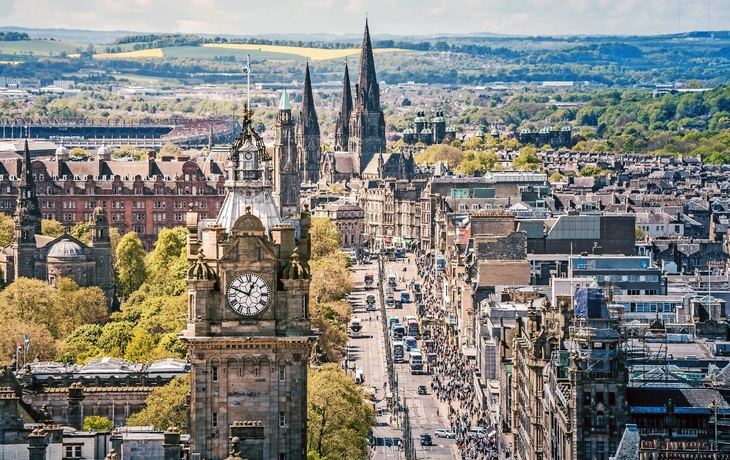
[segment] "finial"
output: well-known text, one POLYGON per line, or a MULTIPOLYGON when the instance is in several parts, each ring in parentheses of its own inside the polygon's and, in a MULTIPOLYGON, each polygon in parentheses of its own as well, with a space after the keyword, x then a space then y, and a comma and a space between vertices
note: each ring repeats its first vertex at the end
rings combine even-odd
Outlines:
POLYGON ((194 210, 194 202, 193 204, 192 202, 188 204, 188 206, 189 212, 193 212, 194 210))
POLYGON ((198 251, 198 260, 199 262, 203 262, 204 260, 204 252, 202 246, 198 251))
POLYGON ((248 206, 246 206, 245 211, 246 209, 246 214, 251 214, 251 211, 252 209, 250 205, 248 206))

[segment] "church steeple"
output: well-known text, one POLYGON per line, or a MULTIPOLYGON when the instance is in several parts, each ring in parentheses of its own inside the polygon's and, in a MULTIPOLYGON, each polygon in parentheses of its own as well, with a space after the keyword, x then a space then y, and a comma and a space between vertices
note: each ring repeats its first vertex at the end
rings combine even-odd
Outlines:
POLYGON ((362 174, 378 152, 384 151, 386 147, 385 132, 385 118, 380 106, 380 97, 368 24, 366 19, 365 29, 359 65, 358 81, 355 88, 353 106, 349 123, 349 146, 348 151, 353 154, 356 174, 362 174))
POLYGON ((33 233, 41 235, 41 220, 42 218, 36 194, 36 188, 34 182, 28 142, 26 139, 25 143, 23 161, 21 168, 21 174, 15 213, 15 226, 17 230, 21 227, 25 230, 21 232, 19 242, 26 242, 35 244, 33 233))
POLYGON ((337 121, 335 129, 335 151, 348 151, 349 133, 349 122, 352 109, 352 97, 348 66, 346 62, 343 82, 342 97, 337 121))
POLYGON ((305 70, 305 77, 302 100, 302 104, 296 132, 301 180, 304 182, 315 183, 319 181, 320 158, 320 131, 314 103, 311 80, 308 63, 305 70))
POLYGON ((356 88, 356 97, 358 102, 366 112, 376 112, 380 111, 380 105, 379 88, 376 75, 374 62, 373 51, 370 36, 368 22, 366 18, 364 36, 361 51, 359 66, 358 82, 356 88))
POLYGON ((287 91, 284 88, 281 98, 275 128, 274 157, 274 182, 276 193, 276 200, 282 216, 286 218, 295 216, 298 212, 301 183, 297 158, 298 154, 295 142, 295 127, 291 115, 291 105, 287 91))

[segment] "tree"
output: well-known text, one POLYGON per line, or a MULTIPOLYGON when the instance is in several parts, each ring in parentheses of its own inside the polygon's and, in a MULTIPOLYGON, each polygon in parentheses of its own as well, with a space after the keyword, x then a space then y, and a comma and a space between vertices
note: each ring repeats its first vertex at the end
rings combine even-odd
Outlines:
POLYGON ((605 173, 603 169, 596 165, 585 165, 579 172, 579 177, 595 177, 605 173))
POLYGON ((105 325, 102 329, 102 333, 97 342, 97 346, 106 356, 123 357, 127 347, 132 338, 133 323, 121 321, 119 322, 112 322, 105 325))
POLYGON ((84 418, 83 427, 83 431, 105 432, 110 431, 114 426, 114 422, 106 417, 96 416, 88 416, 84 418))
POLYGON ((415 159, 418 164, 426 163, 429 164, 434 164, 440 161, 447 163, 450 167, 454 168, 458 167, 464 158, 464 153, 461 149, 442 144, 436 144, 430 146, 421 152, 415 155, 415 159))
POLYGON ((537 149, 533 146, 529 145, 521 149, 520 153, 513 161, 513 166, 515 169, 531 171, 536 170, 542 167, 543 161, 537 156, 537 149))
POLYGON ((153 337, 143 328, 136 328, 133 336, 125 351, 125 360, 129 362, 143 362, 150 361, 149 357, 155 346, 153 337))
POLYGON ((341 235, 335 224, 329 218, 326 217, 322 218, 312 218, 310 230, 311 246, 311 258, 314 260, 320 259, 337 252, 341 243, 341 235))
POLYGON ((80 288, 72 278, 62 278, 58 280, 57 290, 54 297, 54 308, 57 313, 58 331, 59 337, 65 337, 78 327, 87 324, 104 324, 108 319, 108 300, 102 290, 96 286, 80 288))
POLYGON ((38 355, 42 361, 50 361, 55 357, 58 347, 58 343, 45 325, 23 320, 16 318, 0 321, 0 364, 7 365, 15 358, 16 354, 17 344, 23 344, 26 362, 32 362, 38 355), (24 339, 24 335, 27 335, 29 339, 30 350, 25 349, 24 339))
POLYGON ((12 217, 4 213, 0 213, 0 247, 4 247, 11 243, 13 239, 14 227, 14 221, 12 217))
POLYGON ((97 347, 97 343, 102 334, 103 330, 102 326, 95 324, 78 326, 65 340, 61 346, 56 358, 58 362, 83 364, 93 358, 101 356, 104 353, 97 347))
POLYGON ((52 287, 44 281, 29 278, 21 277, 6 287, 0 295, 0 323, 13 319, 45 325, 55 338, 59 337, 58 315, 54 307, 54 292, 52 287))
POLYGON ((172 156, 176 157, 180 155, 181 151, 181 149, 177 146, 171 142, 167 142, 161 149, 160 151, 160 155, 161 157, 168 156, 172 156))
POLYGON ((85 150, 81 148, 77 147, 72 149, 69 152, 69 157, 79 159, 85 159, 89 157, 89 153, 85 150))
POLYGON ((43 219, 41 222, 41 233, 46 236, 57 237, 65 233, 66 231, 65 227, 61 223, 56 220, 52 219, 43 219))
POLYGON ((347 301, 338 301, 324 304, 315 304, 316 312, 312 319, 312 326, 319 329, 320 334, 316 344, 319 358, 323 362, 339 362, 342 358, 344 354, 344 349, 348 340, 346 329, 351 319, 352 309, 347 301))
POLYGON ((185 407, 187 393, 190 391, 190 374, 174 377, 169 383, 152 391, 145 400, 145 408, 141 411, 130 416, 126 422, 126 426, 143 426, 152 425, 155 430, 162 431, 170 427, 179 427, 184 433, 187 426, 187 417, 185 407))
POLYGON ((116 250, 116 260, 115 267, 117 271, 117 276, 119 284, 118 289, 122 296, 127 296, 139 288, 146 278, 146 270, 144 260, 145 256, 145 252, 141 242, 135 232, 131 232, 124 235, 121 239, 116 250))
POLYGON ((643 241, 645 238, 646 234, 644 230, 640 227, 636 226, 635 229, 635 241, 643 241))
POLYGON ((313 453, 321 459, 331 460, 347 458, 366 458, 369 432, 374 420, 374 408, 364 400, 364 394, 343 371, 338 365, 333 363, 324 365, 310 374, 307 390, 308 398, 307 424, 308 428, 308 451, 313 453))
POLYGON ((333 254, 311 262, 311 276, 310 295, 315 298, 321 303, 333 302, 341 300, 345 298, 351 293, 354 286, 353 278, 351 270, 347 267, 344 255, 333 254))
POLYGON ((563 178, 563 176, 558 172, 556 172, 549 177, 549 182, 555 183, 556 182, 560 182, 563 178))
POLYGON ((153 284, 166 284, 177 281, 177 286, 171 289, 177 293, 171 293, 171 295, 180 294, 185 287, 184 281, 188 266, 186 250, 187 236, 189 232, 185 227, 176 227, 172 229, 164 229, 159 233, 155 248, 149 255, 146 260, 147 282, 153 284))
POLYGON ((69 231, 70 235, 79 241, 87 245, 90 237, 90 226, 89 222, 80 221, 75 224, 69 231))

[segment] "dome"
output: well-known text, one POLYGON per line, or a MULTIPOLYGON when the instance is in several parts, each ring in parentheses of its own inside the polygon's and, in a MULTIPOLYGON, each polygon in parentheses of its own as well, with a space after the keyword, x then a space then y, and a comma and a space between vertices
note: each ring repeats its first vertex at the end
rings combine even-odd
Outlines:
POLYGON ((78 243, 72 240, 65 239, 53 244, 48 253, 48 257, 61 258, 66 259, 84 257, 85 253, 83 247, 78 243))
POLYGON ((68 155, 68 150, 65 146, 61 145, 56 149, 55 154, 56 156, 60 156, 64 157, 68 155))
POLYGON ((110 155, 111 152, 109 148, 104 144, 102 144, 97 151, 97 155, 110 155))
POLYGON ((479 130, 475 133, 476 138, 477 137, 484 137, 485 133, 481 129, 479 130))

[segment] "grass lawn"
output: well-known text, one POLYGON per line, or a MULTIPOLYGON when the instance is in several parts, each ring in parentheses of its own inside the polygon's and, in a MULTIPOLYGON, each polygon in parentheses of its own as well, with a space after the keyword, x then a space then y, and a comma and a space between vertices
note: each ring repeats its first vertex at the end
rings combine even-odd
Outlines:
POLYGON ((152 48, 154 49, 149 49, 116 53, 100 53, 93 55, 94 59, 123 59, 146 58, 160 58, 164 57, 162 49, 158 48, 152 48))
POLYGON ((171 47, 162 49, 164 56, 170 58, 183 58, 206 59, 212 60, 216 57, 221 56, 234 56, 238 59, 245 59, 247 54, 250 54, 252 59, 259 60, 302 60, 307 59, 301 55, 278 52, 238 49, 225 49, 209 47, 199 47, 187 46, 185 47, 171 47))
POLYGON ((28 41, 0 41, 0 54, 11 55, 15 54, 18 55, 27 54, 32 51, 34 56, 50 56, 52 52, 55 57, 61 52, 73 53, 78 47, 85 49, 87 45, 78 43, 43 40, 32 40, 28 41))

